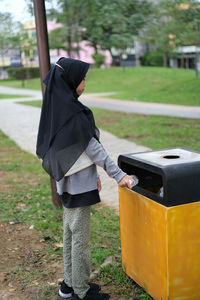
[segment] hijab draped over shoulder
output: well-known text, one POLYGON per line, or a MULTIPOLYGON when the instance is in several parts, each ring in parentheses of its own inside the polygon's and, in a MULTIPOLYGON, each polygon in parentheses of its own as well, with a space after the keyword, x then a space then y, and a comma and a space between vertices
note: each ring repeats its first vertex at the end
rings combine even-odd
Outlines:
POLYGON ((90 109, 82 104, 78 99, 76 89, 86 75, 89 68, 89 64, 81 61, 69 58, 61 58, 51 69, 44 80, 46 86, 41 113, 40 121, 37 140, 36 153, 38 157, 42 159, 42 166, 51 177, 58 181, 63 177, 76 161, 86 148, 91 138, 94 137, 98 139, 99 133, 94 121, 93 115, 90 109))

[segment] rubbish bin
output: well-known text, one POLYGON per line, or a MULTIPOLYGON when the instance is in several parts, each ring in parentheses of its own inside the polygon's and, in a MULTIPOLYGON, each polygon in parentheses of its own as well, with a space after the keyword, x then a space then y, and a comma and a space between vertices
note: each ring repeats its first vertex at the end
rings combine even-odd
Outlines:
POLYGON ((157 300, 195 300, 200 299, 200 153, 182 148, 174 148, 165 150, 123 155, 118 156, 118 164, 121 169, 129 174, 135 174, 139 179, 139 184, 131 190, 124 188, 119 188, 120 226, 121 241, 122 263, 123 269, 128 275, 148 292, 151 296, 157 300))

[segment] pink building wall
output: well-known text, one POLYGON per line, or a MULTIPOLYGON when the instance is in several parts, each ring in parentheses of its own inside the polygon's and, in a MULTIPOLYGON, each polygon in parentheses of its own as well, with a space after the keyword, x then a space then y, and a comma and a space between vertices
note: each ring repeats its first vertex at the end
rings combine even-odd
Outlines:
MULTIPOLYGON (((93 53, 94 55, 94 49, 90 46, 88 41, 81 41, 79 44, 80 48, 81 48, 79 52, 80 57, 75 53, 73 53, 73 58, 82 60, 91 64, 95 63, 94 62, 92 56, 93 53)), ((58 56, 57 50, 50 50, 51 62, 51 63, 55 63, 61 56, 67 57, 67 55, 66 51, 62 50, 61 49, 58 56)), ((112 62, 112 58, 109 51, 100 51, 102 50, 98 51, 103 54, 105 57, 105 66, 108 67, 110 66, 112 62)), ((61 24, 57 24, 55 21, 47 21, 48 32, 57 28, 62 27, 62 25, 61 24)))

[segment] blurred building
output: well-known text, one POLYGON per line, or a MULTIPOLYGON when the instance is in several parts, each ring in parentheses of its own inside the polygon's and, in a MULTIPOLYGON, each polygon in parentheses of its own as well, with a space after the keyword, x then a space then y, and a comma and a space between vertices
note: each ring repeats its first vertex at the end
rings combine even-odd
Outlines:
POLYGON ((8 67, 21 66, 20 51, 20 49, 13 49, 9 47, 10 48, 4 49, 0 49, 0 79, 7 79, 8 77, 6 70, 8 67))
POLYGON ((19 47, 18 49, 7 48, 9 49, 0 49, 0 67, 17 66, 21 65, 20 55, 20 51, 19 47))
POLYGON ((37 48, 36 39, 36 35, 35 24, 34 20, 30 20, 25 22, 21 25, 19 45, 17 49, 7 48, 9 49, 1 49, 0 52, 0 66, 1 70, 0 75, 0 79, 5 78, 6 78, 6 74, 5 70, 9 67, 16 66, 38 66, 37 48))
POLYGON ((111 49, 113 61, 112 64, 117 66, 121 65, 126 66, 140 66, 140 58, 147 53, 147 44, 144 42, 139 40, 138 37, 135 37, 133 42, 132 47, 128 47, 123 53, 120 58, 120 50, 113 48, 111 49))
POLYGON ((200 47, 192 46, 184 46, 176 49, 176 56, 170 59, 170 67, 174 68, 178 68, 195 69, 200 70, 200 57, 199 55, 200 51, 200 47))
POLYGON ((36 31, 35 23, 34 19, 32 19, 24 22, 21 27, 20 38, 21 58, 21 62, 23 66, 38 66, 38 57, 37 50, 36 31))
MULTIPOLYGON (((18 49, 6 49, 0 50, 0 66, 1 70, 0 74, 0 78, 6 78, 5 68, 13 66, 39 66, 39 61, 37 48, 36 31, 35 23, 34 19, 23 22, 21 26, 20 37, 20 44, 18 49)), ((72 53, 73 58, 82 60, 92 64, 94 63, 92 56, 94 50, 89 44, 89 42, 85 41, 81 41, 78 46, 79 46, 80 50, 72 53)), ((51 64, 54 64, 59 58, 63 56, 67 57, 68 56, 66 51, 58 49, 50 49, 50 56, 51 64)), ((99 50, 105 57, 105 66, 108 67, 112 64, 112 58, 109 51, 103 51, 99 50)), ((57 24, 53 21, 47 21, 48 32, 62 26, 61 24, 57 24)))

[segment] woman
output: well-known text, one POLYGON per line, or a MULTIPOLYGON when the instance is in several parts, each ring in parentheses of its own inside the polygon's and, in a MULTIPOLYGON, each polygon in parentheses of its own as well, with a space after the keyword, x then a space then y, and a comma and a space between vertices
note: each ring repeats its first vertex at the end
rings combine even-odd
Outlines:
POLYGON ((90 65, 81 61, 69 58, 61 58, 50 71, 45 78, 46 89, 42 109, 37 142, 37 155, 43 160, 42 164, 44 169, 57 181, 57 191, 61 198, 64 207, 63 226, 63 249, 65 277, 59 290, 59 295, 64 298, 68 298, 72 296, 72 300, 84 299, 85 300, 99 300, 110 299, 109 294, 101 293, 99 285, 89 282, 90 272, 90 250, 89 246, 90 232, 90 206, 100 202, 99 193, 101 187, 101 183, 97 171, 96 165, 102 167, 110 177, 114 178, 121 187, 127 187, 132 188, 134 183, 131 177, 122 171, 110 158, 99 141, 99 131, 95 124, 93 115, 90 109, 82 104, 78 99, 84 90, 85 84, 85 77, 90 65))

